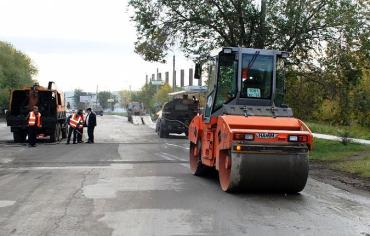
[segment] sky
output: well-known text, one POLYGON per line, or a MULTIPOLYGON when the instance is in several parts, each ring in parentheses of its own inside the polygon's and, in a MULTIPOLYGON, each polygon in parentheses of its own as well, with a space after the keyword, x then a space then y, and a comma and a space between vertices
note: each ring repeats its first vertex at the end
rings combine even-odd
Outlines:
MULTIPOLYGON (((130 12, 127 6, 127 0, 46 0, 0 0, 0 40, 8 42, 18 49, 30 56, 34 64, 40 72, 34 77, 42 85, 46 85, 49 80, 56 82, 57 87, 65 91, 71 91, 77 88, 91 92, 96 91, 97 85, 99 90, 114 91, 126 89, 138 90, 145 82, 145 76, 155 73, 158 67, 160 72, 170 71, 170 81, 172 81, 172 56, 176 53, 176 70, 185 69, 185 78, 188 78, 187 72, 189 68, 194 67, 193 63, 182 56, 181 52, 175 49, 169 53, 167 64, 145 62, 142 57, 134 53, 134 43, 136 39, 135 23, 130 21, 130 12)), ((177 72, 177 81, 179 81, 179 72, 177 72)))

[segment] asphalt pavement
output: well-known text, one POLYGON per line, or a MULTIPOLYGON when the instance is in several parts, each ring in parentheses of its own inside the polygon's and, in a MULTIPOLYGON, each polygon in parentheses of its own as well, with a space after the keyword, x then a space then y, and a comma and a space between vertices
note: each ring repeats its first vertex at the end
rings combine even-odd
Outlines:
POLYGON ((188 142, 184 136, 177 135, 167 139, 160 139, 151 127, 130 125, 125 117, 108 116, 98 117, 98 125, 95 131, 96 144, 87 144, 65 145, 65 141, 55 144, 42 143, 34 148, 29 148, 25 145, 12 143, 10 130, 4 124, 0 124, 0 235, 156 235, 160 236, 171 235, 370 235, 370 195, 348 192, 310 178, 305 189, 299 194, 290 195, 284 194, 253 193, 231 194, 221 192, 216 175, 203 178, 191 176, 188 165, 188 142))

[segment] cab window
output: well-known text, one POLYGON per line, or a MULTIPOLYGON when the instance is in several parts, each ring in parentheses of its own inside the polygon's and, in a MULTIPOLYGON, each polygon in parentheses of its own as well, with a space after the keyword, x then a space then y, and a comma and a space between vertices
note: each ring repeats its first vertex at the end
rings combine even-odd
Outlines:
POLYGON ((271 99, 272 94, 273 78, 273 56, 262 55, 256 54, 244 54, 242 60, 242 84, 241 97, 248 98, 267 99, 271 99))
POLYGON ((225 54, 221 53, 219 57, 219 68, 217 86, 217 91, 215 100, 214 109, 215 110, 219 109, 224 104, 228 103, 231 99, 235 98, 237 91, 237 77, 238 65, 235 59, 235 54, 225 54))

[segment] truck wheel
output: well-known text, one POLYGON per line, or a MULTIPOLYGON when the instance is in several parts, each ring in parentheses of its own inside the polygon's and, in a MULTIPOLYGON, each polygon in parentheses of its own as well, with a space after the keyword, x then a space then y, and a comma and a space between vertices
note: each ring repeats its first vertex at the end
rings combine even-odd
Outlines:
POLYGON ((61 125, 58 123, 56 127, 56 140, 58 143, 61 139, 62 132, 61 129, 61 125))
POLYGON ((199 139, 196 144, 190 142, 189 160, 190 166, 191 171, 193 175, 198 176, 204 176, 208 173, 209 173, 210 168, 202 164, 201 159, 201 142, 199 139))
POLYGON ((166 136, 165 130, 161 127, 159 129, 159 137, 161 138, 165 138, 166 136))
POLYGON ((27 136, 26 132, 22 130, 17 130, 19 131, 14 131, 13 134, 13 138, 15 143, 24 143, 26 140, 26 136, 27 136))
POLYGON ((51 131, 50 136, 49 142, 52 143, 56 142, 58 135, 58 127, 56 124, 56 127, 51 131))
POLYGON ((63 139, 67 138, 67 134, 68 130, 67 132, 67 127, 63 127, 65 128, 61 128, 61 133, 62 139, 63 139))

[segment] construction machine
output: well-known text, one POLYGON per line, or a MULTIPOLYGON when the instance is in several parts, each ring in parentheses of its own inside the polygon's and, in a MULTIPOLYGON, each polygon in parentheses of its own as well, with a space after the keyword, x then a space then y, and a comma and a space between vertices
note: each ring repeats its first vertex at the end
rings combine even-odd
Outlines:
POLYGON ((169 133, 175 133, 179 134, 183 133, 188 134, 188 125, 195 115, 197 115, 199 108, 198 106, 199 102, 197 99, 189 99, 187 93, 181 98, 175 98, 168 102, 164 104, 159 116, 156 122, 156 131, 160 138, 164 138, 169 137, 169 133))
POLYGON ((139 117, 141 121, 140 115, 141 116, 145 114, 144 109, 144 107, 142 103, 133 101, 128 104, 127 109, 128 121, 132 123, 135 122, 132 120, 136 117, 139 117))
POLYGON ((274 191, 294 193, 302 191, 306 184, 309 167, 308 159, 313 140, 312 133, 305 123, 293 116, 292 109, 282 103, 285 91, 284 78, 284 61, 290 54, 282 51, 234 47, 223 48, 216 56, 210 57, 203 67, 197 64, 195 70, 195 78, 208 77, 208 90, 204 112, 194 117, 189 126, 190 153, 189 160, 192 173, 197 176, 202 176, 212 169, 218 170, 220 185, 223 191, 230 192, 243 190, 252 191, 274 191))
POLYGON ((30 110, 31 111, 33 106, 38 106, 41 115, 42 127, 38 131, 38 138, 45 138, 49 137, 49 141, 52 142, 58 141, 66 137, 66 126, 65 122, 66 118, 66 110, 63 92, 57 90, 53 82, 49 82, 48 87, 43 87, 36 83, 31 87, 26 87, 23 89, 18 89, 11 91, 10 103, 6 118, 7 122, 7 126, 11 126, 11 132, 13 132, 14 142, 25 142, 27 135, 27 116, 30 110))

